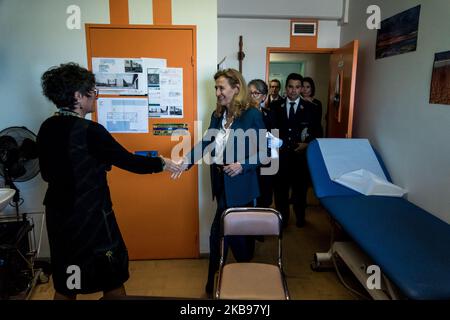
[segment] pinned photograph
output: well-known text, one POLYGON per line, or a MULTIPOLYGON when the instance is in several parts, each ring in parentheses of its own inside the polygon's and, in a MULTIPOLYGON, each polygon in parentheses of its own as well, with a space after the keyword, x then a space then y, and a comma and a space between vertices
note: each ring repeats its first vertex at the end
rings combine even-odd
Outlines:
POLYGON ((419 20, 421 7, 420 5, 398 14, 381 22, 381 29, 378 30, 376 48, 376 59, 379 59, 410 52, 416 51, 419 25, 419 20))
POLYGON ((140 59, 138 60, 125 60, 124 63, 125 68, 125 72, 130 73, 142 73, 143 71, 142 60, 140 59))
POLYGON ((450 105, 450 51, 435 54, 435 58, 431 83, 430 104, 441 104, 450 105))
POLYGON ((138 74, 100 74, 102 73, 96 75, 96 87, 102 90, 118 90, 131 89, 138 90, 138 74))
POLYGON ((151 87, 158 86, 159 88, 160 82, 159 77, 159 73, 148 73, 148 86, 151 87))

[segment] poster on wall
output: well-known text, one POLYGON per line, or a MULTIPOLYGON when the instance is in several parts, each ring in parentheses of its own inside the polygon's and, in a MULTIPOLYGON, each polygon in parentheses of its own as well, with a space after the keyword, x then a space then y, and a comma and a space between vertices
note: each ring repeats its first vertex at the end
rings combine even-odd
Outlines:
POLYGON ((184 135, 189 135, 188 128, 188 124, 184 123, 157 123, 153 124, 153 134, 156 136, 171 136, 175 134, 179 136, 184 135))
POLYGON ((183 72, 182 68, 149 68, 147 73, 148 91, 148 116, 151 118, 183 118, 183 72))
POLYGON ((146 91, 144 86, 143 59, 105 58, 92 58, 92 67, 96 80, 96 86, 99 90, 99 94, 140 95, 145 95, 146 91))
POLYGON ((381 27, 378 31, 377 35, 376 52, 376 59, 384 58, 409 52, 416 51, 419 25, 419 20, 421 8, 420 5, 382 21, 381 23, 381 27))
POLYGON ((150 67, 166 67, 166 60, 157 58, 120 58, 104 57, 102 58, 96 57, 92 59, 92 67, 96 80, 96 86, 99 90, 99 94, 124 95, 147 95, 147 85, 146 70, 150 67))
POLYGON ((102 125, 111 133, 149 133, 148 120, 147 98, 101 98, 97 100, 97 112, 98 122, 102 125))
POLYGON ((432 104, 443 104, 450 105, 450 51, 445 52, 437 53, 436 52, 433 70, 431 83, 430 102, 432 104))

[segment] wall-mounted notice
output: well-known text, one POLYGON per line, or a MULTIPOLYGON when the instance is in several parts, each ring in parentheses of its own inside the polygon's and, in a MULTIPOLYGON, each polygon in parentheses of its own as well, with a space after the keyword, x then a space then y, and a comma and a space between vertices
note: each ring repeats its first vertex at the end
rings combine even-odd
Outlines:
POLYGON ((149 133, 148 122, 148 107, 146 98, 101 98, 97 100, 97 108, 98 122, 104 126, 111 133, 149 133))
POLYGON ((436 53, 432 75, 430 101, 431 104, 443 104, 450 105, 450 51, 445 52, 436 53))
POLYGON ((183 72, 182 68, 149 68, 147 77, 148 83, 148 113, 149 117, 162 118, 183 118, 183 72))
POLYGON ((376 59, 379 59, 401 54, 407 53, 412 51, 416 51, 417 47, 419 30, 419 21, 421 9, 421 4, 415 7, 397 14, 381 22, 381 28, 377 31, 376 52, 376 59))
POLYGON ((178 130, 176 133, 178 135, 187 135, 189 134, 188 129, 188 124, 184 123, 171 123, 173 124, 165 123, 155 123, 157 124, 153 124, 153 135, 158 136, 170 136, 176 132, 174 131, 178 130))
POLYGON ((96 87, 100 90, 100 94, 125 95, 147 95, 147 83, 146 70, 151 67, 166 67, 166 59, 146 58, 92 58, 92 68, 96 78, 96 87))

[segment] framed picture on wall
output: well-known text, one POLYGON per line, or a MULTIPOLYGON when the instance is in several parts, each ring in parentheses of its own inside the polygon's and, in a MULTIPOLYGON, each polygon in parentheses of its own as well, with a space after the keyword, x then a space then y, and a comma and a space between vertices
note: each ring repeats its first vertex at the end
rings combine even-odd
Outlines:
POLYGON ((450 51, 446 52, 436 53, 435 56, 434 64, 431 83, 430 98, 430 104, 443 104, 450 105, 450 51))
POLYGON ((378 29, 376 47, 376 59, 384 58, 409 52, 416 51, 419 25, 419 20, 421 7, 420 5, 400 13, 381 22, 381 29, 378 29))

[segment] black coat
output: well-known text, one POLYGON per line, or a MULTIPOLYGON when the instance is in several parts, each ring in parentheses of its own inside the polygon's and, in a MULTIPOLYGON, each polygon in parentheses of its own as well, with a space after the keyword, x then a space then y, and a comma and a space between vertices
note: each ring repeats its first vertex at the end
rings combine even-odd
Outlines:
POLYGON ((128 254, 113 212, 107 180, 107 173, 113 165, 123 169, 137 173, 149 173, 162 171, 162 162, 160 158, 149 158, 131 154, 116 141, 104 127, 97 123, 74 116, 52 116, 42 124, 37 137, 41 175, 48 184, 44 202, 46 209, 46 219, 50 249, 54 285, 57 291, 64 294, 87 293, 118 288, 128 277, 128 254), (71 291, 66 287, 67 269, 71 264, 81 268, 81 290, 71 291))

